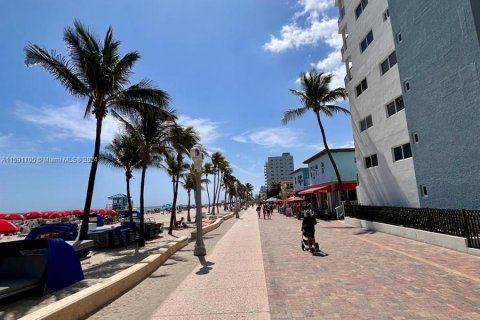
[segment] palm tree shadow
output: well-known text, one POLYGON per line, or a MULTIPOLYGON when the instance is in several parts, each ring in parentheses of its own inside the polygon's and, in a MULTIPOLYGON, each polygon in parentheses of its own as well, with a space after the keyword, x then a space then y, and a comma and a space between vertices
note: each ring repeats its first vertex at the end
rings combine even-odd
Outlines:
POLYGON ((204 256, 198 256, 199 260, 202 265, 202 269, 201 267, 200 270, 195 273, 198 275, 202 275, 207 274, 214 268, 210 267, 215 264, 215 263, 208 261, 207 262, 204 256))

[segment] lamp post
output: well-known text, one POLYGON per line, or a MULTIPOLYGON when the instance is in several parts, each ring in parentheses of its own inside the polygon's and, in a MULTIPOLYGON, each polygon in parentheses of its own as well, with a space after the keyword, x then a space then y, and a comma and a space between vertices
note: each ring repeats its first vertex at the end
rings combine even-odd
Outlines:
POLYGON ((196 241, 194 251, 194 256, 206 256, 206 251, 203 240, 202 231, 202 215, 201 192, 201 186, 202 164, 203 160, 202 145, 196 144, 190 151, 190 155, 194 163, 195 174, 196 188, 195 196, 196 208, 196 241))
POLYGON ((235 194, 235 216, 236 218, 240 218, 239 213, 238 195, 238 182, 236 181, 234 182, 235 194))

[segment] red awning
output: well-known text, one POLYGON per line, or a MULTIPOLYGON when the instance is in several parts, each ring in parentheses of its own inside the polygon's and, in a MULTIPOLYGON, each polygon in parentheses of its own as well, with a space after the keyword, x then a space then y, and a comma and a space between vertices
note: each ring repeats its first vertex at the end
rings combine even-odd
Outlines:
MULTIPOLYGON (((348 183, 343 183, 343 186, 345 190, 355 190, 356 186, 357 188, 357 183, 353 182, 346 182, 348 183)), ((340 185, 338 184, 336 184, 336 191, 340 191, 340 185)))
POLYGON ((329 192, 331 191, 331 187, 328 185, 326 186, 314 187, 298 192, 299 195, 305 194, 309 194, 323 192, 329 192))

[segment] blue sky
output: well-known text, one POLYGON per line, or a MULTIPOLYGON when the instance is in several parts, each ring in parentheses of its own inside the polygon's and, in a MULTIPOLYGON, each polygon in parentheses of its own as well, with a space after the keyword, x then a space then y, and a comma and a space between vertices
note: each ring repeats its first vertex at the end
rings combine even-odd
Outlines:
MULTIPOLYGON (((0 114, 0 212, 83 208, 90 165, 86 163, 7 163, 11 157, 21 156, 44 160, 59 157, 89 157, 93 154, 94 120, 82 120, 86 101, 72 96, 42 68, 25 66, 23 48, 30 42, 66 54, 62 37, 64 28, 73 24, 74 19, 80 19, 102 39, 109 25, 113 27, 115 37, 122 41, 121 53, 138 50, 142 57, 135 66, 132 81, 148 78, 172 96, 171 106, 176 109, 183 124, 195 126, 202 136, 202 143, 211 151, 221 151, 233 166, 235 176, 244 183, 251 182, 257 191, 264 181, 263 166, 268 156, 289 152, 294 156, 295 169, 302 166, 302 161, 322 149, 320 133, 313 113, 285 126, 280 123, 283 111, 299 106, 299 102, 287 89, 298 87, 297 81, 299 73, 314 68, 336 73, 334 87, 342 86, 344 73, 339 51, 341 39, 337 32, 338 13, 333 0, 261 0, 105 1, 0 1, 0 40, 2 44, 0 114)), ((93 208, 105 207, 109 195, 126 192, 123 172, 101 165, 98 170, 93 201, 93 208)), ((171 180, 159 169, 147 170, 146 206, 172 202, 171 180)), ((342 114, 324 121, 330 147, 353 146, 350 118, 342 114)), ((102 137, 104 147, 118 130, 115 121, 107 117, 102 137)), ((140 173, 135 172, 132 187, 133 200, 138 205, 140 173)), ((186 203, 186 193, 182 191, 179 203, 186 203)))

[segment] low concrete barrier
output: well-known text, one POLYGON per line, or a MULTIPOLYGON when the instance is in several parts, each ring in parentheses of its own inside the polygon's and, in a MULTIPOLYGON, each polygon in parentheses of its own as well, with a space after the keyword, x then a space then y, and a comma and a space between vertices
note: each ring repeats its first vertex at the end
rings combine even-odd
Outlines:
POLYGON ((364 220, 349 217, 345 217, 345 223, 354 226, 364 228, 371 231, 377 231, 394 235, 443 247, 463 252, 480 256, 480 250, 471 248, 468 247, 466 238, 442 234, 399 226, 364 220))
POLYGON ((188 237, 182 237, 177 240, 160 247, 161 254, 152 254, 140 262, 128 268, 109 278, 102 283, 96 284, 88 288, 71 295, 37 311, 31 313, 21 318, 21 320, 31 320, 35 319, 48 320, 78 319, 87 316, 120 296, 126 291, 132 288, 151 274, 167 260, 174 253, 188 244, 188 237))
MULTIPOLYGON (((203 235, 217 228, 225 221, 235 216, 235 213, 230 213, 220 218, 217 218, 214 222, 209 225, 205 226, 202 227, 202 235, 203 235)), ((191 234, 191 240, 195 240, 196 238, 196 231, 192 231, 191 234)))

